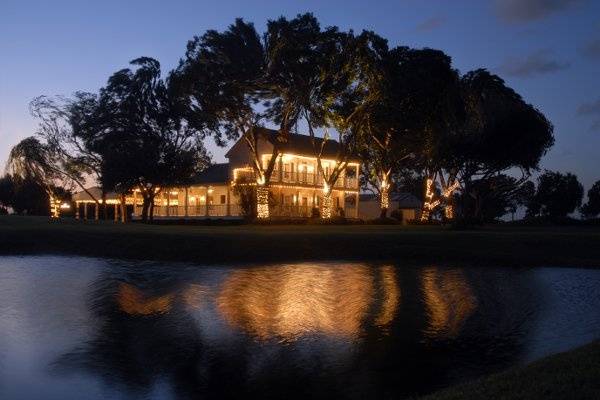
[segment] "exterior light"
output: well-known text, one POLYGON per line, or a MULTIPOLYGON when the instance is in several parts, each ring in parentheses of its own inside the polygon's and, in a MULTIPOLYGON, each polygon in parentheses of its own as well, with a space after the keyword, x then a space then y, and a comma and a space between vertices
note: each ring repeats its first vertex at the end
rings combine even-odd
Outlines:
POLYGON ((60 205, 60 207, 61 209, 66 210, 71 208, 70 204, 66 202, 65 202, 60 205))

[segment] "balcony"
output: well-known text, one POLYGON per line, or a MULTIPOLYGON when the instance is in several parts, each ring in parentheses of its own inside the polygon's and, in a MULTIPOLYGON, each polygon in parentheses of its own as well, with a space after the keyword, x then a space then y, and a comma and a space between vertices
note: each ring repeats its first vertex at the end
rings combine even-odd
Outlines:
MULTIPOLYGON (((276 168, 271 175, 271 183, 279 183, 304 186, 314 186, 323 187, 323 176, 320 174, 303 171, 282 171, 276 168)), ((341 176, 334 185, 334 189, 338 189, 340 190, 347 189, 358 190, 358 180, 355 178, 341 176)), ((236 174, 237 182, 255 182, 254 172, 252 171, 238 171, 236 174)))

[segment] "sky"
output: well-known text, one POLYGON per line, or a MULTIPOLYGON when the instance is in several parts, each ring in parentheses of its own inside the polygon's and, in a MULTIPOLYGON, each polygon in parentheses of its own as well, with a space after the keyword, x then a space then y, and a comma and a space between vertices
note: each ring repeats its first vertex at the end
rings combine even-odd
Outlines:
MULTIPOLYGON (((342 29, 372 30, 387 38, 392 46, 430 47, 442 50, 452 57, 454 66, 462 73, 478 68, 486 68, 499 75, 528 102, 543 112, 555 127, 555 144, 542 161, 541 168, 575 173, 587 190, 600 176, 600 0, 468 0, 324 1, 249 1, 155 1, 151 0, 53 1, 0 0, 0 167, 2 171, 11 147, 22 139, 35 133, 37 122, 29 113, 28 103, 38 95, 70 95, 76 91, 97 91, 112 73, 127 66, 129 61, 141 56, 153 57, 160 61, 164 73, 175 67, 184 54, 187 41, 209 29, 223 30, 238 17, 254 23, 259 31, 264 31, 267 21, 281 16, 292 17, 299 13, 312 12, 324 26, 336 25, 342 29)), ((215 162, 223 162, 225 150, 208 141, 207 145, 215 162)))

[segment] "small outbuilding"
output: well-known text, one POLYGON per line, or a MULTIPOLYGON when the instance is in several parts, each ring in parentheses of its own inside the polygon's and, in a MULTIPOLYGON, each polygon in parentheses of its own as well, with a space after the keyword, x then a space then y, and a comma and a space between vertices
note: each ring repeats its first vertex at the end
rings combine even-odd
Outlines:
MULTIPOLYGON (((421 206, 421 201, 416 197, 409 193, 402 192, 390 195, 390 206, 388 210, 388 216, 390 216, 397 211, 401 211, 402 223, 406 223, 407 221, 416 219, 420 216, 421 206)), ((380 214, 380 202, 378 197, 374 194, 361 194, 360 197, 359 218, 365 220, 370 220, 379 218, 380 214)))

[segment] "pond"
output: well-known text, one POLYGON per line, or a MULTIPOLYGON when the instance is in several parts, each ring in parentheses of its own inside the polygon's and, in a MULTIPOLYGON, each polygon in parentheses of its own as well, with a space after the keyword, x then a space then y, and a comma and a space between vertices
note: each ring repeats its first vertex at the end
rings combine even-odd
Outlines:
POLYGON ((272 265, 207 267, 192 265, 131 262, 71 257, 0 257, 0 399, 173 399, 260 396, 264 398, 399 398, 428 393, 447 386, 581 345, 600 337, 600 270, 548 268, 527 269, 421 266, 337 262, 272 265))

